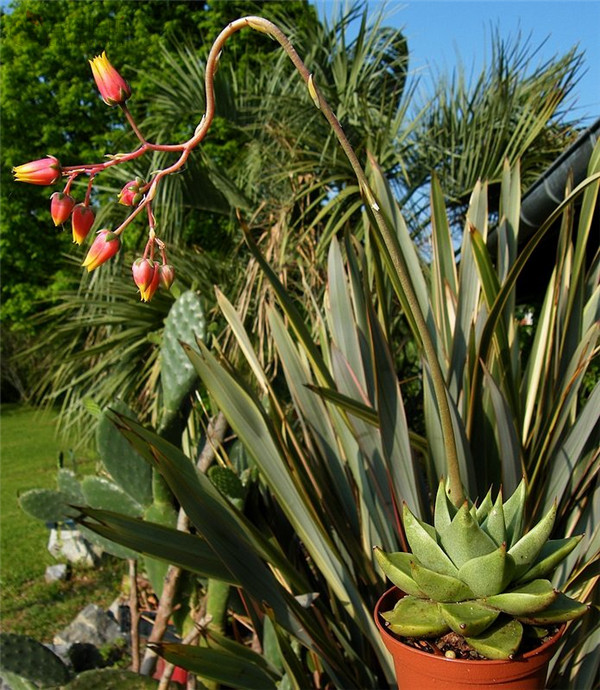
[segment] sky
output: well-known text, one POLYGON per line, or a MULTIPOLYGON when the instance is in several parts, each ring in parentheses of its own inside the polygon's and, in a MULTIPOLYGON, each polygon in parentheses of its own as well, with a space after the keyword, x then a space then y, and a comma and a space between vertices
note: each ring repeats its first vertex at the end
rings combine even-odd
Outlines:
MULTIPOLYGON (((420 88, 431 91, 431 75, 439 70, 451 70, 457 65, 459 55, 469 75, 472 66, 476 75, 490 55, 490 32, 497 27, 501 36, 515 38, 520 32, 523 39, 530 37, 530 46, 535 47, 544 44, 531 62, 534 67, 557 55, 561 56, 577 45, 585 54, 582 75, 572 94, 573 105, 572 109, 573 119, 581 119, 583 125, 589 126, 600 117, 600 0, 521 0, 415 0, 411 1, 389 0, 385 3, 373 0, 367 4, 374 13, 384 4, 387 17, 386 24, 403 28, 409 47, 410 72, 420 77, 420 88)), ((335 0, 313 0, 317 10, 330 16, 334 9, 344 5, 335 0)))
MULTIPOLYGON (((479 72, 490 52, 490 34, 492 27, 497 27, 504 38, 515 37, 520 32, 524 39, 530 36, 531 46, 543 45, 532 64, 536 66, 557 55, 563 55, 576 45, 584 52, 584 70, 573 92, 573 119, 580 119, 583 125, 590 125, 600 117, 600 0, 386 0, 368 0, 369 9, 375 12, 384 5, 389 25, 403 28, 408 41, 411 73, 419 76, 422 89, 431 91, 431 75, 440 69, 452 70, 460 56, 469 73, 472 66, 474 75, 479 72)), ((344 0, 311 0, 320 12, 330 16, 334 10, 344 6, 344 0)), ((0 7, 6 7, 9 0, 0 0, 0 7)))

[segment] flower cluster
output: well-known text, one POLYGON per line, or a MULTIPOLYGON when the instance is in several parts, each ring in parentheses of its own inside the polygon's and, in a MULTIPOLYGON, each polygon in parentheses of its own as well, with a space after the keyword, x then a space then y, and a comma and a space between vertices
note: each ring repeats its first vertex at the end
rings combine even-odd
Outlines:
POLYGON ((174 269, 170 264, 160 263, 148 258, 137 258, 132 265, 132 272, 134 281, 139 289, 142 301, 149 302, 160 285, 168 290, 174 279, 174 269))
POLYGON ((135 261, 133 267, 133 278, 143 301, 149 301, 160 285, 169 290, 175 277, 173 267, 167 262, 165 244, 156 237, 156 225, 151 205, 158 181, 165 175, 178 169, 185 161, 191 149, 190 143, 179 145, 153 145, 144 138, 128 110, 125 102, 131 97, 131 87, 113 66, 104 52, 89 62, 95 82, 102 98, 107 105, 120 107, 142 145, 130 153, 110 156, 108 161, 90 165, 62 166, 54 155, 13 167, 15 181, 47 186, 55 184, 65 177, 66 181, 63 191, 56 191, 51 196, 50 213, 55 226, 61 226, 70 219, 73 241, 79 245, 85 241, 95 221, 95 214, 91 207, 90 198, 95 176, 110 166, 125 163, 139 157, 148 151, 162 150, 180 152, 180 160, 166 171, 158 171, 150 184, 139 178, 127 183, 118 195, 119 203, 132 209, 125 221, 114 231, 104 228, 99 230, 84 259, 82 266, 92 271, 115 256, 121 247, 121 235, 125 228, 144 208, 147 212, 149 227, 149 238, 143 257, 135 261), (78 203, 71 193, 72 184, 81 175, 88 175, 89 179, 84 201, 78 203), (162 262, 153 260, 156 247, 160 252, 162 262))

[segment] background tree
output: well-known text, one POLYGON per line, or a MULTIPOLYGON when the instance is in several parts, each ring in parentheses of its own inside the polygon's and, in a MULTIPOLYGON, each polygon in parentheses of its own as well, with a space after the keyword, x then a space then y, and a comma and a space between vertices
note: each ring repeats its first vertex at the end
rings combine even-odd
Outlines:
MULTIPOLYGON (((205 41, 211 42, 220 28, 237 16, 258 11, 259 2, 214 2, 170 0, 163 2, 125 2, 121 0, 86 0, 76 3, 67 1, 17 0, 1 13, 2 109, 1 192, 1 219, 3 356, 2 377, 4 398, 16 389, 27 395, 26 376, 9 356, 21 350, 35 328, 29 317, 54 300, 61 289, 71 289, 72 277, 81 273, 62 254, 73 253, 69 234, 53 228, 49 213, 48 189, 13 183, 11 171, 12 166, 55 152, 64 165, 100 160, 105 153, 131 149, 136 143, 117 110, 104 107, 85 61, 106 50, 113 63, 119 65, 135 92, 131 107, 136 120, 145 119, 158 76, 163 70, 161 45, 172 44, 189 33, 201 51, 205 41)), ((260 37, 247 41, 236 40, 229 45, 237 64, 253 70, 266 61, 275 47, 266 44, 260 52, 254 48, 260 37)), ((106 209, 95 227, 115 213, 122 218, 122 209, 115 210, 115 179, 103 174, 94 196, 95 207, 106 209)), ((286 13, 301 25, 303 17, 315 14, 306 2, 270 3, 275 14, 285 5, 286 13)), ((181 126, 163 134, 176 139, 202 115, 201 91, 196 95, 194 115, 181 126)), ((190 240, 197 231, 211 237, 211 227, 196 220, 192 229, 181 228, 181 237, 190 240)), ((209 210, 224 211, 217 198, 209 210)))
MULTIPOLYGON (((204 61, 209 44, 228 21, 249 12, 261 13, 284 26, 335 109, 362 160, 371 152, 413 218, 412 235, 426 237, 427 216, 423 216, 421 202, 433 170, 446 174, 461 151, 461 165, 452 178, 450 208, 459 213, 478 175, 496 176, 506 155, 513 161, 521 157, 528 180, 541 172, 575 133, 561 109, 580 68, 580 57, 573 52, 530 73, 533 50, 508 46, 495 35, 492 65, 471 86, 463 80, 442 79, 432 102, 417 103, 407 86, 408 50, 402 31, 385 27, 382 18, 356 6, 329 26, 304 3, 260 3, 224 2, 192 15, 199 32, 176 44, 169 40, 182 26, 174 24, 165 41, 152 38, 154 67, 136 75, 134 104, 149 136, 162 141, 188 137, 203 113, 204 61), (496 131, 484 161, 468 143, 487 131, 496 131)), ((286 284, 309 285, 317 298, 323 286, 322 251, 331 236, 347 230, 360 238, 362 231, 361 202, 351 169, 288 63, 273 44, 254 32, 241 32, 225 48, 217 78, 217 118, 205 142, 190 160, 185 173, 169 179, 161 191, 160 220, 168 240, 185 249, 201 244, 203 251, 191 254, 178 273, 182 287, 215 283, 218 275, 237 279, 240 309, 254 317, 256 338, 263 339, 265 361, 272 355, 263 327, 265 292, 254 263, 236 249, 242 238, 233 211, 239 209, 286 284), (220 263, 223 255, 239 257, 237 266, 220 263)), ((84 277, 85 291, 78 292, 77 281, 45 317, 52 324, 42 351, 71 351, 58 372, 49 369, 38 392, 52 401, 62 400, 69 418, 81 421, 81 399, 91 391, 103 401, 123 378, 124 357, 128 359, 126 370, 139 371, 135 358, 148 362, 171 299, 167 297, 154 307, 149 339, 140 328, 139 348, 112 347, 121 337, 107 338, 107 327, 114 335, 116 306, 123 305, 122 325, 136 293, 129 283, 127 264, 116 263, 91 281, 84 277), (101 355, 106 376, 91 379, 94 370, 101 355), (126 281, 124 290, 108 290, 108 282, 126 281), (110 384, 111 372, 119 370, 122 374, 110 384)), ((160 157, 136 168, 106 176, 106 187, 113 195, 127 179, 161 165, 160 157)), ((110 132, 119 150, 125 149, 126 136, 116 124, 110 132)), ((139 398, 147 382, 135 381, 122 394, 139 398)), ((175 18, 184 16, 187 3, 173 3, 175 18)), ((127 233, 130 247, 142 239, 142 231, 127 233)), ((106 112, 94 93, 96 110, 106 119, 106 112)), ((115 208, 105 204, 108 220, 115 208)), ((147 383, 156 380, 156 373, 148 374, 147 383)))

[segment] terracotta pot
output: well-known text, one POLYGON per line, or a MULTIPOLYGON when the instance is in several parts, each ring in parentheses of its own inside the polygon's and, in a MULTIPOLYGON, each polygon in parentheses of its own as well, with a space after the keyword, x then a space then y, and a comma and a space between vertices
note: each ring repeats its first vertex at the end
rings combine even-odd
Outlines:
POLYGON ((394 586, 380 598, 375 608, 375 621, 386 647, 393 657, 399 690, 458 690, 463 687, 472 690, 488 688, 507 688, 511 690, 544 690, 549 662, 556 651, 565 627, 561 627, 555 636, 535 650, 526 653, 512 660, 478 660, 450 659, 425 652, 406 645, 385 627, 385 622, 379 614, 390 610, 404 594, 394 586))

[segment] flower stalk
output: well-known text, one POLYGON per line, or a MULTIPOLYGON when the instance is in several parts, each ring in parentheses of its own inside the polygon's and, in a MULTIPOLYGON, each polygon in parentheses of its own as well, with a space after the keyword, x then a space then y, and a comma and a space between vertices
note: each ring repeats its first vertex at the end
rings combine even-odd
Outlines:
MULTIPOLYGON (((439 411, 446 458, 448 482, 448 496, 454 505, 458 506, 465 500, 460 474, 456 441, 445 381, 433 339, 410 279, 404 259, 393 232, 381 211, 366 175, 335 114, 320 91, 312 75, 284 33, 272 22, 257 16, 247 16, 230 23, 217 37, 209 53, 205 74, 205 112, 192 137, 182 144, 155 144, 147 141, 134 120, 126 104, 131 95, 131 88, 109 61, 105 52, 90 61, 93 75, 103 100, 110 106, 119 105, 126 119, 140 142, 140 146, 132 152, 115 155, 103 163, 61 168, 57 160, 51 157, 14 168, 16 179, 37 184, 52 184, 65 175, 71 183, 79 174, 89 174, 90 180, 86 197, 86 205, 89 200, 91 181, 95 175, 111 166, 129 162, 151 151, 175 152, 180 155, 173 164, 155 172, 149 183, 140 185, 134 190, 129 186, 121 192, 120 200, 134 209, 114 232, 103 230, 93 244, 83 265, 92 270, 116 253, 120 245, 119 237, 125 229, 144 209, 148 211, 150 256, 152 261, 154 242, 158 242, 151 205, 161 180, 182 168, 193 150, 206 136, 215 115, 215 101, 214 80, 220 55, 228 38, 243 28, 251 28, 275 39, 286 53, 306 84, 310 97, 329 123, 356 176, 362 196, 373 219, 376 239, 388 256, 394 276, 393 283, 397 294, 411 312, 413 331, 422 348, 429 367, 439 411)), ((155 274, 161 273, 164 285, 172 283, 172 270, 165 268, 155 274)), ((151 296, 149 287, 140 288, 142 299, 151 296)), ((163 255, 163 265, 168 265, 163 255)))
POLYGON ((355 174, 363 196, 374 218, 416 324, 416 336, 421 344, 431 371, 431 376, 439 410, 445 450, 448 476, 448 496, 454 505, 461 506, 465 497, 460 473, 455 436, 445 382, 433 340, 409 277, 403 257, 397 246, 393 233, 380 210, 363 169, 335 114, 318 88, 313 77, 283 32, 273 23, 261 17, 249 16, 232 22, 219 34, 212 47, 207 61, 205 82, 206 96, 206 111, 193 137, 186 145, 186 150, 190 150, 202 140, 211 125, 215 110, 214 76, 216 72, 218 57, 227 39, 242 28, 248 27, 269 35, 280 44, 305 82, 313 101, 327 119, 355 174))

